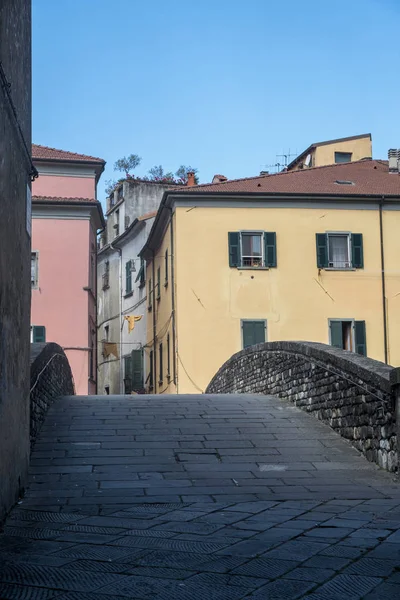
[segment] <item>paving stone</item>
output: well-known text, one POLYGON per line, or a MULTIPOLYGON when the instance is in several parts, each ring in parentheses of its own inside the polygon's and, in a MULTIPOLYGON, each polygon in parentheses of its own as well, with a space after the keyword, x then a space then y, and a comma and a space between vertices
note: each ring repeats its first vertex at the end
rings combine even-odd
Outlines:
POLYGON ((365 596, 364 595, 364 600, 381 600, 385 599, 396 600, 400 599, 400 585, 392 584, 385 582, 378 586, 371 592, 365 596))
POLYGON ((268 551, 264 555, 265 558, 274 558, 292 560, 304 561, 322 551, 328 545, 325 543, 302 541, 293 540, 283 544, 276 548, 268 551))
POLYGON ((256 558, 243 565, 231 570, 232 574, 241 575, 252 577, 258 577, 268 579, 274 579, 293 569, 298 565, 296 561, 281 560, 261 557, 262 558, 256 558))
POLYGON ((345 575, 339 574, 328 582, 317 589, 318 597, 325 598, 329 600, 348 598, 358 599, 362 598, 382 582, 382 579, 374 577, 368 577, 353 575, 345 575))
POLYGON ((182 580, 191 577, 196 574, 196 570, 179 569, 159 567, 147 566, 136 566, 132 568, 127 570, 126 573, 136 576, 151 577, 165 579, 182 580))
POLYGON ((286 579, 291 579, 301 581, 308 581, 317 583, 321 583, 331 578, 335 573, 332 569, 326 569, 303 567, 299 567, 287 573, 283 577, 286 579))
POLYGON ((285 600, 293 600, 302 597, 307 592, 314 587, 315 584, 311 582, 305 581, 280 580, 269 583, 249 596, 249 599, 254 600, 281 600, 285 597, 285 600))
POLYGON ((385 577, 391 575, 395 571, 398 566, 398 562, 384 559, 365 558, 361 558, 353 563, 345 569, 344 574, 349 575, 353 574, 374 577, 385 577))
POLYGON ((21 585, 5 583, 0 583, 0 598, 3 600, 48 600, 56 597, 60 597, 60 591, 45 589, 44 588, 21 585))

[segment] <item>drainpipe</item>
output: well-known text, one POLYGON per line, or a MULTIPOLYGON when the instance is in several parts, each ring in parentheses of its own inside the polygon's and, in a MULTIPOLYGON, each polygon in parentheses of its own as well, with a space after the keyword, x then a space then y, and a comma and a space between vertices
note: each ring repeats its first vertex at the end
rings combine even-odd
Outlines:
POLYGON ((382 195, 382 199, 379 203, 379 214, 380 236, 381 263, 381 273, 382 295, 383 322, 384 340, 384 351, 385 363, 388 364, 387 337, 387 319, 386 302, 385 279, 384 247, 383 232, 383 215, 382 211, 384 199, 382 195))
POLYGON ((157 389, 157 365, 156 342, 156 308, 155 285, 155 252, 153 249, 152 254, 152 290, 149 290, 149 294, 153 294, 152 302, 153 324, 153 387, 155 394, 157 389))
POLYGON ((176 369, 176 331, 175 308, 175 283, 174 260, 174 235, 173 220, 172 209, 173 208, 169 207, 170 213, 170 229, 171 261, 171 293, 172 315, 172 343, 173 365, 173 382, 176 387, 176 391, 178 392, 177 376, 176 369))
POLYGON ((119 363, 119 393, 122 394, 123 392, 122 364, 122 249, 117 246, 113 246, 113 243, 110 243, 110 249, 119 251, 119 286, 120 290, 119 305, 119 363))

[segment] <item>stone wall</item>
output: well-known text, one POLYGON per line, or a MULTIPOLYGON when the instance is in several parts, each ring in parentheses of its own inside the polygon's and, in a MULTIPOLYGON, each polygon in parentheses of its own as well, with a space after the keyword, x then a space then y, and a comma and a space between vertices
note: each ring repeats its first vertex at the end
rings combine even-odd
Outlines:
POLYGON ((0 521, 22 493, 26 485, 29 459, 29 345, 30 311, 30 237, 28 224, 30 212, 28 202, 30 188, 31 106, 31 0, 0 0, 0 60, 9 88, 3 79, 0 83, 0 521), (10 91, 11 101, 6 92, 6 88, 10 91), (23 145, 23 136, 27 149, 23 145))
POLYGON ((398 464, 394 388, 390 382, 396 369, 377 361, 323 344, 302 342, 273 342, 250 347, 232 356, 221 368, 209 384, 206 393, 251 393, 270 394, 287 399, 329 425, 342 436, 347 439, 371 461, 390 471, 395 471, 398 464))
POLYGON ((48 409, 57 397, 64 395, 72 395, 75 393, 71 369, 67 358, 61 347, 55 343, 40 343, 31 345, 31 364, 30 387, 30 434, 31 448, 33 446, 48 409))

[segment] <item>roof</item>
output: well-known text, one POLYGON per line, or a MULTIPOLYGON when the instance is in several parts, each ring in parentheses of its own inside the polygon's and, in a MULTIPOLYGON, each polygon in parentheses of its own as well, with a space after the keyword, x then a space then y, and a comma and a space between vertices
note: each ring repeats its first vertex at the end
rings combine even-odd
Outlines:
POLYGON ((313 143, 296 157, 296 158, 287 165, 288 170, 297 163, 301 158, 309 153, 317 147, 327 145, 344 142, 351 141, 368 137, 371 141, 373 136, 369 133, 353 136, 352 136, 319 142, 313 143))
POLYGON ((32 160, 55 160, 60 161, 83 162, 92 162, 96 163, 105 164, 104 160, 100 158, 88 155, 80 154, 35 144, 32 144, 32 160))
POLYGON ((140 216, 136 219, 139 221, 144 221, 152 218, 156 216, 157 215, 157 211, 153 211, 153 212, 146 213, 141 216, 140 216))
POLYGON ((55 204, 53 203, 68 204, 88 204, 90 203, 97 204, 97 200, 93 198, 61 197, 32 196, 32 202, 43 203, 50 203, 55 204))
POLYGON ((358 161, 310 168, 305 170, 289 171, 211 184, 203 184, 170 192, 171 194, 200 193, 237 194, 266 194, 315 195, 354 196, 400 196, 400 175, 389 173, 388 166, 388 161, 366 159, 358 161), (343 181, 352 183, 347 185, 338 183, 343 181))

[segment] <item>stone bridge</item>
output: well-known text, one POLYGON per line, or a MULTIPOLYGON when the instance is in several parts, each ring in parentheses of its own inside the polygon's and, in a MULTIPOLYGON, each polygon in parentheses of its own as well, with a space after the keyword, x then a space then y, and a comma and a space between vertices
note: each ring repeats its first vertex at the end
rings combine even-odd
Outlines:
MULTIPOLYGON (((9 516, 0 539, 0 599, 114 600, 131 599, 190 600, 200 598, 224 600, 284 598, 341 599, 346 597, 363 599, 400 598, 400 489, 397 477, 371 462, 346 439, 283 396, 285 390, 277 385, 274 396, 257 393, 206 394, 197 396, 63 396, 50 406, 32 453, 29 490, 9 516)), ((221 370, 209 387, 262 384, 244 380, 245 354, 240 354, 221 370)), ((253 349, 251 363, 256 373, 260 366, 256 353, 271 352, 268 347, 253 349)), ((279 384, 279 380, 269 367, 268 385, 279 384)), ((311 360, 297 354, 297 366, 311 360)), ((374 382, 362 380, 363 387, 374 382)))

